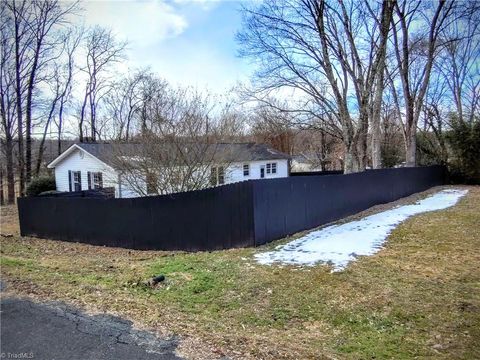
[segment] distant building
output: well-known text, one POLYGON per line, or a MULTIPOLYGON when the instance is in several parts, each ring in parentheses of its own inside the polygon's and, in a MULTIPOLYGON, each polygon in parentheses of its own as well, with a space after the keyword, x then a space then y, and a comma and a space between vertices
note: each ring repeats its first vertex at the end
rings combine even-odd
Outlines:
POLYGON ((303 172, 322 171, 319 160, 317 158, 314 154, 301 153, 301 154, 291 156, 291 172, 303 172))

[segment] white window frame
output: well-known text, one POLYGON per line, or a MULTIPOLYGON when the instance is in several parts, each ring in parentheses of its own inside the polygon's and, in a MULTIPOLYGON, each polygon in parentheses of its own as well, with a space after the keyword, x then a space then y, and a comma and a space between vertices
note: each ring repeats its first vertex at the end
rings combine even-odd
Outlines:
POLYGON ((269 174, 276 174, 277 172, 277 163, 275 162, 271 163, 267 163, 266 166, 266 173, 269 174))
POLYGON ((244 177, 248 177, 250 174, 250 165, 248 164, 243 164, 243 175, 244 177))
POLYGON ((96 190, 104 188, 103 187, 103 176, 102 172, 93 172, 92 175, 93 175, 91 181, 92 179, 92 189, 96 190))
POLYGON ((225 167, 223 166, 212 166, 211 169, 211 173, 210 177, 211 185, 216 186, 225 184, 225 167))
POLYGON ((73 192, 78 191, 82 191, 81 175, 81 171, 73 171, 71 172, 72 176, 72 190, 73 192), (76 189, 76 184, 78 184, 79 188, 79 190, 76 189), (78 180, 77 182, 76 175, 78 175, 78 180))

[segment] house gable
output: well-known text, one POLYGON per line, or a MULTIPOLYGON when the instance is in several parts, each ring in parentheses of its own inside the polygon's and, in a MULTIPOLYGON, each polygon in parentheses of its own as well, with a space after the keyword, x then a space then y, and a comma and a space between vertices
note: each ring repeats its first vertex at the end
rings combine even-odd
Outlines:
POLYGON ((81 184, 81 189, 85 190, 89 189, 88 177, 88 173, 101 172, 103 177, 103 187, 113 187, 118 188, 118 176, 116 171, 96 157, 92 155, 80 148, 73 146, 64 152, 68 152, 65 156, 61 156, 53 161, 48 167, 55 169, 55 173, 56 187, 57 191, 70 191, 70 183, 69 172, 80 172, 81 184))
POLYGON ((115 170, 113 168, 89 152, 82 148, 76 144, 74 144, 71 146, 56 158, 50 163, 47 166, 47 168, 54 168, 66 160, 76 152, 80 154, 86 155, 90 157, 103 164, 103 165, 111 170, 115 170))

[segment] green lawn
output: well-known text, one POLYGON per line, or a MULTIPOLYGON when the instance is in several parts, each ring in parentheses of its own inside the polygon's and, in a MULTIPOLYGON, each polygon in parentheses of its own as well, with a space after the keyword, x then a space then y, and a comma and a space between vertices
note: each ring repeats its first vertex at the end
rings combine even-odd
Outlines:
MULTIPOLYGON (((480 353, 480 187, 469 187, 469 193, 456 207, 411 218, 394 231, 383 250, 373 256, 361 258, 342 272, 332 274, 326 265, 309 268, 262 266, 252 260, 253 254, 264 249, 240 249, 215 252, 189 253, 131 251, 20 237, 17 230, 15 208, 2 208, 2 228, 11 230, 15 236, 8 238, 1 237, 1 269, 10 293, 42 299, 62 300, 92 311, 107 311, 125 316, 142 325, 165 332, 173 332, 205 348, 205 354, 198 350, 198 356, 208 358, 225 354, 233 358, 258 358, 267 359, 290 358, 338 358, 343 359, 402 358, 479 359, 480 353), (143 282, 156 274, 165 274, 167 280, 154 289, 143 282)), ((196 357, 194 352, 187 352, 187 356, 196 357)))

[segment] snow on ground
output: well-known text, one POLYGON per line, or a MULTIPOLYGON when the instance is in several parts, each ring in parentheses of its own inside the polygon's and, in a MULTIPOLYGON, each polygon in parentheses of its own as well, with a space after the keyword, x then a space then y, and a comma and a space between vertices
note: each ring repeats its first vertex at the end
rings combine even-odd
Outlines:
POLYGON ((276 263, 291 265, 303 265, 312 266, 318 263, 330 263, 333 267, 333 271, 341 271, 347 266, 349 262, 355 260, 358 256, 371 255, 380 250, 386 239, 395 227, 411 216, 425 212, 443 209, 454 206, 469 190, 450 189, 441 191, 411 205, 399 206, 383 212, 368 216, 359 220, 337 225, 329 226, 319 230, 313 231, 302 237, 283 245, 277 246, 275 250, 254 255, 259 263, 269 265, 276 263))

